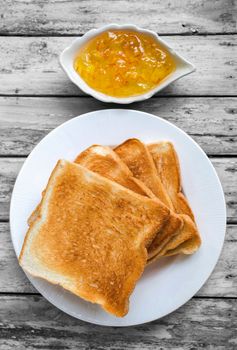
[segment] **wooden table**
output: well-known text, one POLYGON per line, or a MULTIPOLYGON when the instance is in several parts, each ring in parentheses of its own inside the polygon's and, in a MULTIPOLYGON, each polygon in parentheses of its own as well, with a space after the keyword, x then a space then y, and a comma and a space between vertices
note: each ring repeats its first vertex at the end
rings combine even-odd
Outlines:
POLYGON ((0 0, 0 187, 0 348, 5 349, 151 349, 237 349, 237 343, 237 136, 237 86, 236 81, 237 52, 236 3, 231 0, 194 0, 172 1, 138 0, 56 1, 0 0), (219 175, 225 192, 228 220, 225 244, 219 261, 211 277, 192 300, 175 312, 160 320, 140 326, 121 329, 94 326, 68 316, 51 305, 33 288, 18 265, 11 242, 9 228, 9 202, 15 179, 26 157, 35 145, 51 130, 70 118, 89 111, 117 106, 102 103, 82 94, 66 77, 59 65, 58 58, 60 51, 72 41, 73 37, 81 35, 88 30, 110 22, 126 23, 130 22, 157 31, 176 49, 197 66, 197 72, 182 79, 146 102, 136 103, 129 107, 158 115, 180 127, 195 139, 209 156, 219 175))

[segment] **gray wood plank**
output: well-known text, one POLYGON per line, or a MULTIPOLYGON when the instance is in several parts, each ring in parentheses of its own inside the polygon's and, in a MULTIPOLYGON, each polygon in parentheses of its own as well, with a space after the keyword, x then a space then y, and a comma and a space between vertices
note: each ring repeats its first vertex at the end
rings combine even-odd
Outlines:
POLYGON ((167 349, 178 350, 215 349, 219 350, 236 349, 237 313, 236 300, 193 299, 176 311, 160 320, 134 327, 121 328, 96 326, 75 319, 63 313, 51 305, 40 296, 0 296, 0 345, 2 350, 20 349, 81 349, 86 350, 90 349, 103 350, 139 349, 150 350, 158 349, 163 350, 167 349))
POLYGON ((38 293, 34 288, 29 281, 21 268, 18 263, 11 240, 10 233, 9 223, 0 223, 0 248, 1 246, 0 253, 0 293, 38 293))
MULTIPOLYGON (((209 279, 197 294, 198 296, 209 297, 237 297, 237 277, 236 273, 237 265, 237 225, 228 225, 227 230, 225 244, 220 258, 214 271, 209 279)), ((0 223, 0 247, 2 247, 0 251, 0 293, 37 293, 37 292, 28 280, 20 267, 14 252, 10 236, 9 223, 0 223)), ((160 266, 157 261, 157 266, 160 266)))
MULTIPOLYGON (((80 114, 105 108, 122 108, 117 105, 103 103, 92 98, 60 98, 0 97, 0 155, 28 155, 34 146, 50 131, 62 123, 80 114)), ((213 155, 237 155, 237 131, 236 127, 237 103, 237 98, 162 98, 152 98, 147 101, 130 105, 125 108, 137 109, 157 115, 173 123, 184 130, 197 141, 206 153, 213 155)))
POLYGON ((48 1, 19 1, 15 0, 7 1, 1 0, 1 11, 0 32, 6 34, 80 34, 92 28, 98 27, 108 23, 132 23, 163 33, 226 33, 236 31, 236 21, 235 19, 236 9, 234 1, 228 0, 224 2, 221 0, 212 1, 198 0, 193 0, 173 1, 168 3, 160 0, 149 0, 145 2, 140 0, 134 1, 119 0, 113 1, 106 0, 88 1, 80 1, 72 0, 67 2, 54 0, 48 1))
MULTIPOLYGON (((72 38, 64 37, 2 37, 0 41, 0 68, 1 94, 20 95, 80 95, 82 94, 76 86, 71 83, 59 65, 59 61, 58 57, 60 52, 74 40, 72 38)), ((196 65, 197 71, 191 75, 187 76, 176 82, 162 92, 162 94, 171 95, 236 95, 237 87, 236 70, 237 62, 235 59, 237 51, 236 48, 236 41, 237 35, 222 36, 178 36, 164 37, 164 39, 180 53, 196 65)))
MULTIPOLYGON (((237 158, 212 158, 211 160, 218 173, 224 189, 227 207, 227 214, 229 222, 236 221, 237 213, 237 189, 236 184, 237 162, 237 158)), ((9 213, 9 206, 12 189, 17 175, 23 163, 24 159, 18 158, 0 158, 0 181, 1 185, 0 192, 0 220, 7 220, 9 213)))

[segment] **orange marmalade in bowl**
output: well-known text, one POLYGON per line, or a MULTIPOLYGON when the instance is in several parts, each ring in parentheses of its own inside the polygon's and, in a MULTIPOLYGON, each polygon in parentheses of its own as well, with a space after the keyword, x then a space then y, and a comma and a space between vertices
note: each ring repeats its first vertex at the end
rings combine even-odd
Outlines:
POLYGON ((109 30, 98 35, 90 40, 80 48, 74 60, 74 69, 91 88, 107 95, 115 97, 128 97, 142 94, 153 89, 175 69, 175 63, 173 58, 166 49, 157 42, 151 35, 135 31, 119 30, 109 30))

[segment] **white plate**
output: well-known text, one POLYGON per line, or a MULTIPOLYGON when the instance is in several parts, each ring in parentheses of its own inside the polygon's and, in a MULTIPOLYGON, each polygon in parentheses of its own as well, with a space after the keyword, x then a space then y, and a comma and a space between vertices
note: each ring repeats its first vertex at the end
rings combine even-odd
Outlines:
POLYGON ((13 243, 17 256, 19 256, 27 228, 27 219, 39 201, 50 174, 58 159, 63 158, 73 160, 77 154, 92 144, 114 145, 122 142, 128 138, 135 137, 147 142, 159 140, 169 140, 173 142, 180 158, 183 184, 184 191, 193 209, 203 242, 198 252, 191 256, 178 256, 161 260, 147 268, 137 285, 130 299, 130 307, 128 315, 123 318, 116 318, 106 313, 98 306, 85 301, 64 290, 60 287, 52 285, 38 278, 28 277, 36 289, 49 301, 63 311, 79 319, 100 325, 121 326, 136 325, 157 319, 164 316, 177 309, 191 298, 202 286, 210 275, 219 257, 224 240, 226 221, 226 210, 223 192, 219 179, 210 161, 198 145, 184 132, 170 123, 158 117, 146 113, 130 110, 112 109, 89 113, 70 120, 49 133, 35 148, 24 163, 16 181, 11 200, 10 217, 11 234, 13 243))

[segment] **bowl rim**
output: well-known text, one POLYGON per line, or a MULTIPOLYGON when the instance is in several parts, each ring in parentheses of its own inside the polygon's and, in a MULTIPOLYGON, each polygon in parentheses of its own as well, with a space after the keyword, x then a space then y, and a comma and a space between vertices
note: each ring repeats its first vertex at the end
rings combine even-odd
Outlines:
POLYGON ((71 81, 80 89, 87 94, 103 102, 125 104, 141 101, 148 99, 156 93, 166 87, 171 83, 190 73, 194 72, 196 70, 195 66, 181 55, 176 52, 173 48, 154 31, 137 26, 133 24, 120 24, 113 23, 102 26, 97 29, 92 29, 88 31, 82 36, 77 38, 68 46, 62 51, 59 57, 60 64, 63 69, 71 81), (74 69, 72 64, 75 53, 79 48, 89 40, 106 31, 111 30, 121 30, 121 29, 134 31, 150 35, 168 51, 174 59, 176 63, 176 69, 172 72, 154 88, 142 94, 128 97, 116 97, 104 94, 90 87, 85 81, 74 69), (71 59, 71 64, 67 61, 71 59))

